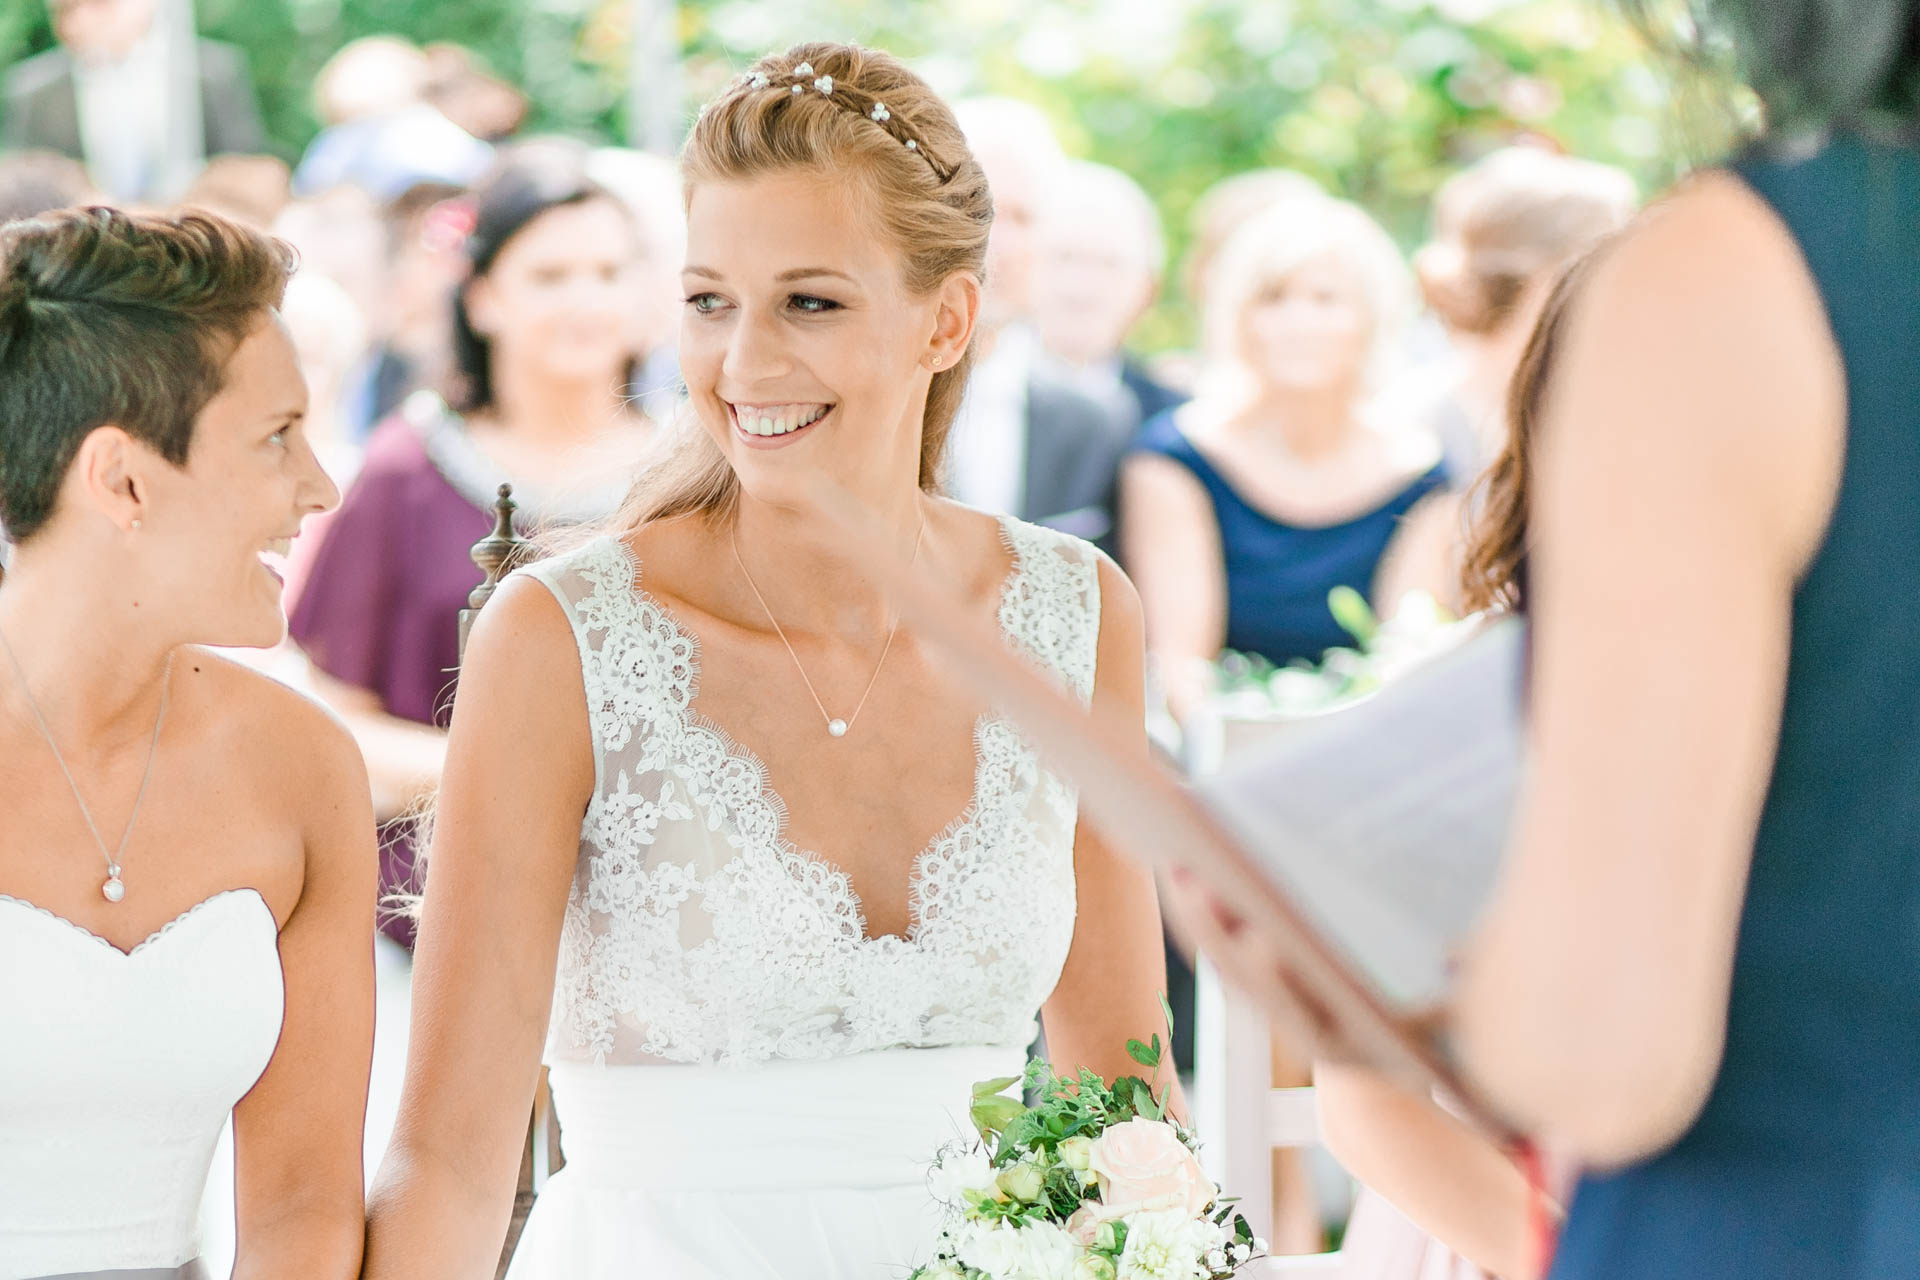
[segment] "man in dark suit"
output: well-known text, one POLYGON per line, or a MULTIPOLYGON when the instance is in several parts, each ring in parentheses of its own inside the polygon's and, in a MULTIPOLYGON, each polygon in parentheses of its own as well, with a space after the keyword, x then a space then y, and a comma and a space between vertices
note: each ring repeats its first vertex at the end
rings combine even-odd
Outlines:
POLYGON ((83 160, 103 193, 120 201, 165 201, 179 196, 210 154, 259 152, 264 146, 264 133, 244 57, 235 46, 188 38, 186 10, 174 10, 175 0, 48 0, 59 46, 13 67, 4 78, 5 115, 0 144, 10 149, 44 148, 83 160))
POLYGON ((1130 436, 1127 417, 1115 406, 1085 395, 1068 379, 1048 370, 1030 321, 1035 225, 1048 173, 1060 160, 1046 117, 1025 103, 991 99, 961 104, 961 124, 991 186, 995 208, 979 340, 981 354, 953 433, 950 486, 960 501, 1073 533, 1113 550, 1118 463, 1130 436))
POLYGON ((1120 403, 1133 428, 1186 400, 1185 396, 1155 379, 1125 347, 1125 339, 1157 299, 1164 274, 1166 249, 1158 213, 1145 191, 1123 172, 1103 165, 1075 161, 1064 166, 1050 185, 1036 232, 1033 299, 1036 324, 1051 367, 1062 370, 1085 394, 1120 403))

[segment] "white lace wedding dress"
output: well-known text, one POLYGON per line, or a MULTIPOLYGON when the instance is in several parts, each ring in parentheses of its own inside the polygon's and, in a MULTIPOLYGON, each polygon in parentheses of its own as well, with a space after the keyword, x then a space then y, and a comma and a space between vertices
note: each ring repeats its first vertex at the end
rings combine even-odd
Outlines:
MULTIPOLYGON (((966 1107, 974 1081, 1019 1073, 1040 1006, 1058 979, 1073 934, 1075 792, 1045 769, 1008 721, 991 713, 978 721, 973 801, 912 863, 912 918, 907 937, 867 937, 860 903, 830 853, 798 850, 784 838, 784 811, 761 762, 698 713, 698 640, 642 588, 640 568, 621 542, 607 537, 527 570, 560 599, 579 640, 597 775, 563 930, 548 1060, 566 1164, 541 1193, 509 1273, 510 1280, 866 1280, 905 1276, 926 1255, 936 1223, 925 1169, 940 1145, 967 1134, 966 1107)), ((1014 560, 999 610, 1005 637, 1085 701, 1092 693, 1100 608, 1095 552, 1076 539, 1009 520, 1002 524, 1014 560)))

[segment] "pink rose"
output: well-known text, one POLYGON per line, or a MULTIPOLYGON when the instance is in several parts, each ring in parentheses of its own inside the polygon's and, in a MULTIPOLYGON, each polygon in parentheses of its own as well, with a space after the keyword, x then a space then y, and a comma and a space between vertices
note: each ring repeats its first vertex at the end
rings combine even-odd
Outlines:
POLYGON ((1101 1199, 1098 1216, 1103 1220, 1117 1219, 1137 1212, 1175 1210, 1197 1218, 1215 1198, 1218 1189, 1203 1173, 1196 1158, 1167 1123, 1136 1118, 1107 1129, 1094 1143, 1089 1165, 1097 1176, 1101 1199))
POLYGON ((1084 1247, 1091 1247, 1094 1243, 1095 1235, 1102 1220, 1099 1212, 1100 1206, 1089 1202, 1081 1205, 1070 1217, 1065 1224, 1065 1230, 1074 1241, 1084 1247))

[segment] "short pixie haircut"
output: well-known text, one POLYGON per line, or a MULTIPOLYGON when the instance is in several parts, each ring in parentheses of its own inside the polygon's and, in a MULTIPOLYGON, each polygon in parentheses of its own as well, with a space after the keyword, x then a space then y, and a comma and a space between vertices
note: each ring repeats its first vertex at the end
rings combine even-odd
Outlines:
POLYGON ((85 437, 102 425, 115 424, 179 467, 187 461, 195 419, 222 386, 226 362, 261 314, 278 307, 296 263, 287 244, 212 214, 134 215, 107 207, 64 212, 0 227, 0 519, 17 545, 30 541, 52 516, 59 489, 85 437))

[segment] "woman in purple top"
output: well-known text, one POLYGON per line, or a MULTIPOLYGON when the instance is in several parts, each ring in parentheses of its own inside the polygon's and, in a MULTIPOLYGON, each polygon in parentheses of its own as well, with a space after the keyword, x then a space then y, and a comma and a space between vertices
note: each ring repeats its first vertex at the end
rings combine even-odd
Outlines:
MULTIPOLYGON (((290 632, 312 661, 316 685, 356 733, 374 780, 376 806, 384 819, 402 815, 438 782, 458 653, 458 613, 479 578, 469 548, 490 529, 493 496, 502 481, 512 481, 526 528, 601 519, 618 506, 652 435, 652 425, 623 398, 636 345, 631 331, 640 244, 624 207, 583 176, 580 153, 556 144, 534 144, 510 153, 475 193, 475 227, 466 247, 472 272, 452 301, 457 380, 447 399, 420 392, 371 436, 363 468, 305 567, 290 632)), ((382 892, 411 887, 412 849, 402 830, 383 840, 382 892)), ((382 928, 410 945, 411 922, 389 917, 382 928)))

